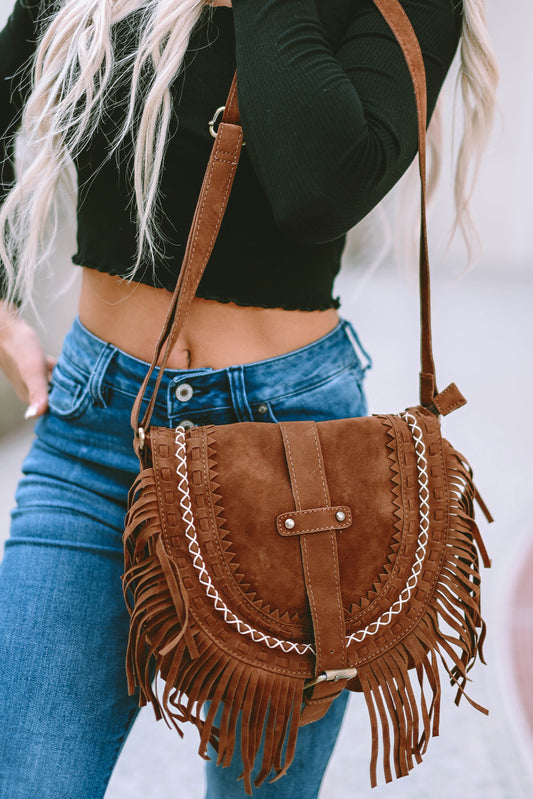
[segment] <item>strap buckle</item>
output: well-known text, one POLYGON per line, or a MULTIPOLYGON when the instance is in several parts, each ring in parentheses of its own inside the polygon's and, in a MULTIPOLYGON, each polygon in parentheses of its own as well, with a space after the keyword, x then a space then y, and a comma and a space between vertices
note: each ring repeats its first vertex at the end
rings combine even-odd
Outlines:
POLYGON ((337 682, 341 680, 348 680, 354 678, 357 674, 357 668, 353 667, 353 668, 338 669, 332 670, 326 670, 320 673, 317 677, 312 680, 307 681, 304 685, 304 689, 306 689, 323 682, 328 681, 337 682))

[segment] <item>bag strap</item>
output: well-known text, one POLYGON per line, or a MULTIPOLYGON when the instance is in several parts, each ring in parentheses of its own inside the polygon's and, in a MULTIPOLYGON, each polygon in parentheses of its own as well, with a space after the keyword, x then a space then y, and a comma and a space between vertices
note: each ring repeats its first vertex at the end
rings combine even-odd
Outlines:
POLYGON ((394 34, 403 52, 413 83, 417 111, 419 155, 419 170, 421 185, 421 209, 419 273, 420 319, 421 330, 420 353, 421 360, 420 383, 420 404, 426 407, 430 405, 438 392, 436 384, 435 368, 432 347, 429 256, 427 234, 426 195, 426 141, 427 107, 426 74, 421 49, 415 32, 406 13, 398 0, 374 0, 375 4, 394 34))
MULTIPOLYGON (((215 243, 228 200, 243 143, 237 99, 237 74, 235 73, 203 181, 178 279, 163 329, 156 346, 151 365, 135 401, 131 416, 131 423, 136 435, 137 443, 141 449, 149 426, 162 376, 171 351, 184 325, 192 302, 215 243), (151 377, 159 361, 159 372, 141 420, 140 416, 141 406, 151 377)), ((434 362, 432 352, 429 261, 427 238, 426 203, 426 132, 427 108, 425 68, 418 40, 410 22, 399 0, 373 0, 375 4, 394 34, 403 52, 414 87, 418 125, 419 165, 421 188, 420 264, 419 268, 421 341, 420 403, 429 407, 437 393, 434 362)))
POLYGON ((181 268, 164 326, 156 346, 151 365, 138 393, 131 414, 131 424, 136 434, 136 442, 142 450, 145 433, 148 429, 158 391, 170 353, 184 325, 192 302, 215 243, 227 204, 243 143, 243 136, 237 100, 237 76, 235 72, 217 132, 212 129, 222 108, 217 110, 213 119, 209 124, 215 140, 201 188, 190 231, 181 268), (151 377, 163 351, 166 341, 166 348, 159 364, 159 372, 142 419, 139 423, 142 402, 151 377))

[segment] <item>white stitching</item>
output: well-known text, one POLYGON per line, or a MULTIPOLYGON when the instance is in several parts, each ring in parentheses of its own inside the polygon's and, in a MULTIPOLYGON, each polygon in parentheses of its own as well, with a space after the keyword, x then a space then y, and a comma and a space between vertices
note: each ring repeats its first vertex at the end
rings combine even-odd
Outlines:
POLYGON ((307 588, 309 601, 312 611, 313 627, 315 635, 316 653, 320 662, 322 659, 322 648, 320 634, 320 629, 319 624, 315 626, 314 621, 317 615, 317 606, 309 571, 309 565, 308 540, 305 536, 301 541, 301 545, 303 557, 302 559, 305 572, 305 584, 307 588))
POLYGON ((296 478, 296 473, 292 457, 290 442, 290 440, 284 426, 282 424, 282 435, 289 463, 289 467, 291 479, 291 484, 293 489, 298 511, 301 509, 301 502, 298 489, 298 484, 296 478))
POLYGON ((360 642, 368 635, 375 635, 380 628, 389 624, 394 616, 400 613, 403 607, 409 600, 418 582, 418 578, 426 555, 426 548, 428 543, 429 515, 428 463, 425 454, 426 450, 421 430, 414 415, 406 412, 400 415, 406 422, 412 434, 415 446, 419 493, 419 504, 420 528, 415 555, 415 561, 412 566, 411 573, 404 588, 397 599, 388 610, 382 613, 380 617, 365 628, 350 635, 347 639, 347 645, 355 641, 360 642))
POLYGON ((216 609, 222 613, 226 622, 235 625, 239 633, 250 637, 257 642, 266 644, 271 649, 280 648, 286 653, 294 651, 302 655, 310 652, 314 654, 314 650, 311 644, 298 644, 267 635, 255 629, 237 617, 225 604, 216 590, 208 573, 199 547, 192 509, 188 481, 186 459, 185 432, 179 425, 176 429, 175 442, 177 446, 176 456, 178 463, 176 470, 179 478, 178 489, 181 495, 180 504, 182 511, 182 518, 186 526, 185 535, 188 541, 188 546, 193 562, 193 566, 199 573, 199 581, 203 586, 208 598, 212 600, 216 609))
POLYGON ((327 507, 330 503, 328 491, 325 479, 323 461, 321 455, 321 451, 317 435, 316 427, 315 423, 312 423, 312 427, 314 439, 315 446, 319 468, 322 485, 324 493, 324 502, 327 507))
MULTIPOLYGON (((334 564, 334 572, 335 582, 337 601, 339 624, 341 635, 340 644, 342 648, 342 633, 345 628, 344 625, 344 614, 341 591, 340 587, 338 553, 335 540, 333 533, 330 533, 330 546, 331 546, 334 564)), ((338 628, 336 635, 338 634, 339 630, 338 628)))
MULTIPOLYGON (((194 568, 199 572, 199 581, 204 587, 207 597, 213 600, 215 608, 223 613, 226 623, 235 625, 239 633, 250 637, 257 642, 266 644, 271 649, 280 648, 286 653, 294 651, 300 654, 310 653, 316 654, 312 644, 299 644, 270 636, 257 630, 241 620, 227 607, 216 590, 207 571, 199 546, 193 516, 187 474, 185 436, 184 428, 177 426, 175 442, 178 447, 176 454, 178 465, 176 469, 179 478, 178 489, 181 496, 180 503, 183 521, 186 527, 185 533, 194 568)), ((393 605, 376 620, 363 629, 346 637, 346 647, 355 641, 360 642, 368 636, 376 634, 381 628, 389 624, 394 616, 399 614, 412 595, 417 583, 426 554, 429 525, 429 509, 428 466, 422 432, 414 415, 407 412, 400 414, 406 422, 412 434, 415 447, 419 492, 419 506, 420 528, 414 562, 406 585, 393 605)))

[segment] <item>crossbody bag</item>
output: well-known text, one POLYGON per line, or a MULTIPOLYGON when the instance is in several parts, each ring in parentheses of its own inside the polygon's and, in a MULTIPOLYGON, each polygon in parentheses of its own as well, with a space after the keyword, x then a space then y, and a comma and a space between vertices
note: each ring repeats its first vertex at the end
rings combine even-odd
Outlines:
POLYGON ((164 367, 183 326, 218 233, 242 147, 235 76, 216 135, 171 306, 150 367, 131 414, 141 472, 131 489, 124 539, 125 567, 122 587, 131 617, 127 662, 129 691, 139 690, 139 705, 151 702, 156 713, 179 732, 183 723, 192 722, 200 731, 200 754, 206 758, 208 742, 217 750, 218 764, 229 765, 237 745, 241 753, 246 791, 252 792, 252 771, 262 744, 263 753, 256 786, 272 774, 283 776, 293 759, 299 727, 322 717, 343 689, 363 691, 368 710, 372 737, 371 784, 376 785, 380 749, 385 781, 404 775, 421 759, 431 736, 438 734, 441 666, 457 689, 456 702, 463 695, 469 669, 482 650, 485 627, 480 614, 480 556, 486 567, 489 561, 474 518, 474 499, 492 520, 474 485, 469 464, 441 435, 439 418, 466 403, 455 384, 437 391, 431 339, 429 270, 425 205, 426 183, 425 153, 426 109, 425 70, 417 38, 398 0, 374 0, 402 47, 413 82, 417 108, 421 189, 420 283, 421 332, 420 404, 399 413, 321 422, 250 423, 171 429, 149 425, 164 367), (160 370, 148 398, 144 396, 161 355, 160 370), (156 673, 164 682, 161 691, 153 681, 156 673))

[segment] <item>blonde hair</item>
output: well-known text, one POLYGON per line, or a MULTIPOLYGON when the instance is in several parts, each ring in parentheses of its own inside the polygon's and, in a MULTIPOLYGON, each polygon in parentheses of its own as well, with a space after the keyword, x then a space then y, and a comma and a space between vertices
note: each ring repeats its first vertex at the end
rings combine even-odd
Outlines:
POLYGON ((484 0, 466 0, 464 4, 462 37, 460 48, 461 64, 458 79, 463 108, 463 133, 459 148, 455 172, 454 195, 456 212, 454 230, 459 227, 467 246, 470 261, 473 256, 474 247, 477 236, 470 212, 470 202, 481 164, 482 156, 488 142, 496 105, 495 96, 498 79, 498 70, 487 30, 484 4, 484 0))
MULTIPOLYGON (((128 277, 133 277, 145 258, 155 264, 158 248, 157 208, 159 179, 165 151, 172 106, 169 85, 181 69, 192 30, 199 20, 207 0, 66 0, 58 12, 43 21, 43 30, 34 63, 32 89, 23 113, 21 129, 24 139, 22 154, 17 157, 17 179, 0 210, 0 260, 6 269, 8 301, 16 297, 30 302, 35 273, 49 260, 58 223, 57 197, 60 182, 72 189, 75 182, 73 159, 86 146, 100 123, 108 95, 117 81, 129 80, 129 101, 121 129, 110 146, 112 152, 135 129, 134 184, 137 225, 137 254, 128 277), (118 60, 113 43, 113 26, 134 14, 139 45, 129 55, 118 60)), ((455 185, 456 223, 467 240, 471 226, 469 202, 492 120, 497 72, 486 28, 483 0, 465 0, 460 77, 465 112, 463 137, 457 161, 455 185)))

